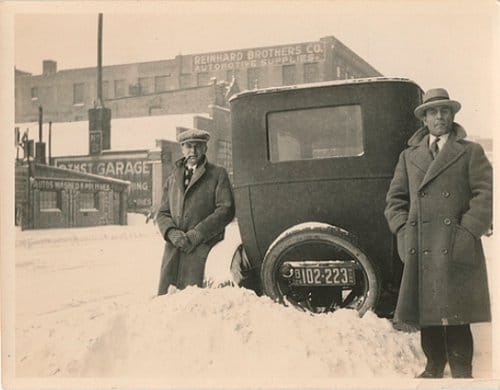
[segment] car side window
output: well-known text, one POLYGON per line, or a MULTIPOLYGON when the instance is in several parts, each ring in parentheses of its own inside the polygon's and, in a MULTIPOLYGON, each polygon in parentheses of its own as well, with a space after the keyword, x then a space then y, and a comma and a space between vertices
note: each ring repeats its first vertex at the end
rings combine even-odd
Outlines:
POLYGON ((360 156, 364 154, 363 140, 362 114, 360 105, 346 105, 342 106, 323 107, 271 112, 267 114, 268 148, 270 162, 278 162, 299 160, 333 158, 360 156))

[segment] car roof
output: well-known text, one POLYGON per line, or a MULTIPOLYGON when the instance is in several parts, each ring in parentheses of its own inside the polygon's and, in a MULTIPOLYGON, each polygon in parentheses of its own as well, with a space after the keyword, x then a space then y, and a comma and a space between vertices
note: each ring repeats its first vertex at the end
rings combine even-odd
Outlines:
POLYGON ((370 78, 364 78, 348 79, 310 83, 306 83, 286 86, 270 87, 253 90, 246 90, 238 93, 230 97, 229 102, 243 96, 247 96, 273 93, 286 91, 316 88, 320 88, 330 86, 352 85, 357 84, 377 83, 384 82, 401 82, 413 84, 419 87, 418 84, 410 79, 402 77, 372 77, 370 78))

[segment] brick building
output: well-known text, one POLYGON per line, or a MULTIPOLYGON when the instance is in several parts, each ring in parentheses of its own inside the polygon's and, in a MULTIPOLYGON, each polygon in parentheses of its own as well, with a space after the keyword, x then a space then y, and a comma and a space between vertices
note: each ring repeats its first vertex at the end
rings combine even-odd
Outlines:
MULTIPOLYGON (((327 36, 317 41, 258 48, 240 49, 208 53, 181 55, 166 60, 107 66, 103 67, 103 95, 106 107, 111 108, 113 118, 205 112, 209 104, 213 104, 216 92, 214 80, 230 82, 235 77, 241 90, 331 80, 380 76, 379 72, 333 36, 327 36)), ((90 68, 57 70, 57 63, 52 60, 44 60, 42 75, 34 75, 15 69, 15 122, 30 122, 36 120, 39 106, 43 106, 45 120, 55 122, 86 121, 88 109, 92 108, 97 95, 96 86, 96 71, 94 67, 90 68)))

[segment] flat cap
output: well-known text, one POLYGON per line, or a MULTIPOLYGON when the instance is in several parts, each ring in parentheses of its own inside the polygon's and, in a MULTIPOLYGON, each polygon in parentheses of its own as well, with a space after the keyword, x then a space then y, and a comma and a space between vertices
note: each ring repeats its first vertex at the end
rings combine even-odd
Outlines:
POLYGON ((210 138, 210 133, 204 130, 193 128, 185 128, 185 130, 178 133, 177 136, 177 141, 182 144, 182 143, 189 142, 207 142, 210 138))

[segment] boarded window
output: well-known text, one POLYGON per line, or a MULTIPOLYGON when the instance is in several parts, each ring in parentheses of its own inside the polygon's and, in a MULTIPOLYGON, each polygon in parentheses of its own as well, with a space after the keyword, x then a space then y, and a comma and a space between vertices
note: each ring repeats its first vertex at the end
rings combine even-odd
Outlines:
POLYGON ((166 91, 170 89, 174 89, 171 87, 169 87, 169 82, 171 78, 170 75, 162 75, 158 76, 155 76, 154 81, 154 91, 157 92, 161 92, 166 91))
POLYGON ((60 210, 61 208, 60 193, 59 191, 51 191, 41 190, 39 194, 40 204, 40 210, 42 211, 55 210, 60 210))
POLYGON ((141 95, 153 93, 153 79, 150 77, 142 77, 138 79, 139 86, 141 95))
POLYGON ((304 64, 304 82, 308 83, 320 81, 319 68, 319 64, 317 63, 308 63, 304 64))
POLYGON ((80 200, 80 210, 85 209, 98 209, 98 193, 96 192, 81 192, 79 196, 80 200))
POLYGON ((269 139, 269 154, 271 162, 314 159, 361 156, 364 152, 362 118, 361 109, 359 105, 326 107, 277 112, 270 113, 267 118, 269 139))
POLYGON ((115 98, 126 96, 126 81, 122 79, 120 80, 115 80, 114 83, 114 92, 115 98))
POLYGON ((84 95, 84 90, 85 84, 83 83, 76 83, 74 84, 73 85, 73 104, 83 104, 85 96, 84 95))
POLYGON ((296 78, 296 66, 294 65, 284 65, 282 68, 282 73, 283 85, 293 85, 297 83, 296 78))
POLYGON ((198 86, 202 86, 209 85, 210 81, 208 72, 197 73, 197 84, 198 86))
POLYGON ((226 81, 231 82, 233 77, 233 75, 238 82, 239 82, 240 73, 239 69, 234 69, 232 70, 227 70, 226 73, 226 81))

